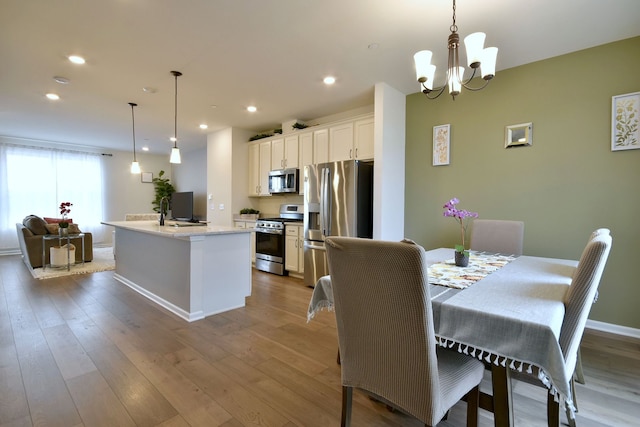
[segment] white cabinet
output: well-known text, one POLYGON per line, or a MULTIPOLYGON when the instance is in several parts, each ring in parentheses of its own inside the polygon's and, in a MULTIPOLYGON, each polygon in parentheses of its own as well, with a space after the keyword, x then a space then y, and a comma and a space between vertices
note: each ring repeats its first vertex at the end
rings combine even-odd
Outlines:
POLYGON ((329 157, 330 161, 350 160, 368 160, 374 158, 374 117, 369 117, 363 119, 339 124, 329 128, 329 157))
POLYGON ((313 132, 313 163, 315 164, 329 162, 329 129, 321 129, 313 132))
POLYGON ((298 143, 299 151, 299 168, 302 169, 307 165, 314 163, 313 158, 313 132, 307 132, 305 133, 301 133, 298 138, 299 144, 298 143))
POLYGON ((354 158, 353 139, 354 132, 353 121, 335 126, 329 127, 329 161, 337 161, 350 159, 354 158))
POLYGON ((365 160, 374 159, 374 117, 364 119, 355 121, 354 126, 354 159, 365 160))
MULTIPOLYGON (((234 227, 236 228, 251 229, 255 229, 256 222, 252 221, 234 221, 234 227)), ((255 242, 256 244, 255 232, 251 232, 251 245, 250 243, 251 250, 251 259, 252 263, 255 263, 255 242)))
POLYGON ((300 275, 304 273, 303 233, 303 229, 302 225, 292 224, 287 224, 285 227, 285 269, 290 272, 297 273, 300 275))
POLYGON ((261 142, 252 142, 249 146, 249 196, 262 196, 269 195, 268 180, 268 173, 271 169, 271 141, 265 141, 261 142))
POLYGON ((271 170, 275 170, 289 168, 298 168, 299 161, 298 156, 299 149, 298 142, 298 135, 289 135, 283 138, 279 138, 271 140, 271 170))

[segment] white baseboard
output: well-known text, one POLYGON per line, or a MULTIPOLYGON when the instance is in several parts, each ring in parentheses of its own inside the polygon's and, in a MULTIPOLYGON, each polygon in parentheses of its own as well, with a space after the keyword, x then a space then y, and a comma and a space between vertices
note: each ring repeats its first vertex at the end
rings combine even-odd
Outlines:
POLYGON ((592 320, 587 320, 586 328, 598 331, 640 339, 640 329, 623 326, 592 320))

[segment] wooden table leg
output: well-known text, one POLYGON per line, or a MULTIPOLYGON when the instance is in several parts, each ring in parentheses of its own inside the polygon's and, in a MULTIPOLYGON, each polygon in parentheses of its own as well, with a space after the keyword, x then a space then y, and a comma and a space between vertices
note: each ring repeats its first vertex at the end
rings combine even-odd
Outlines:
POLYGON ((493 395, 494 413, 494 425, 497 427, 510 427, 514 425, 513 417, 512 398, 511 373, 509 368, 492 364, 491 366, 492 374, 493 395))

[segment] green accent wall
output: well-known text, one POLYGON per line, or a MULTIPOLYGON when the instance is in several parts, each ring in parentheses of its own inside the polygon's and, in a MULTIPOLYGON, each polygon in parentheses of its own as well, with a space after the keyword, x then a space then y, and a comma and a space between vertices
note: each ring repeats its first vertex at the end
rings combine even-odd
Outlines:
POLYGON ((524 255, 579 259, 592 230, 603 227, 610 228, 613 239, 612 249, 600 286, 600 295, 590 314, 592 320, 640 329, 640 249, 640 149, 611 152, 611 96, 640 91, 640 36, 498 72, 487 88, 478 92, 464 91, 453 101, 446 91, 437 100, 428 100, 420 92, 407 96, 405 235, 427 248, 452 247, 460 239, 456 221, 442 216, 442 205, 452 197, 460 198, 459 208, 479 212, 480 218, 521 220, 525 222, 524 255), (432 167, 432 138, 433 126, 451 124, 450 165, 432 167), (504 149, 505 126, 533 122, 533 146, 504 149))

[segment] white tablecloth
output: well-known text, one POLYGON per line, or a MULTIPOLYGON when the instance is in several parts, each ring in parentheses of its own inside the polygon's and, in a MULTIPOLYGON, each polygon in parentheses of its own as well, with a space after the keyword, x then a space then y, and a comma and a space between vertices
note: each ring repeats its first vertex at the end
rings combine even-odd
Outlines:
MULTIPOLYGON (((513 369, 527 371, 533 366, 540 368, 540 379, 552 392, 572 404, 569 383, 571 373, 565 373, 564 360, 558 341, 565 311, 563 300, 578 261, 521 256, 499 270, 490 274, 467 289, 459 290, 430 284, 430 289, 434 315, 434 326, 440 345, 453 347, 480 359, 509 366, 513 369)), ((309 321, 321 309, 333 309, 333 298, 330 276, 320 278, 316 285, 309 305, 308 316, 309 321)), ((429 265, 452 257, 452 249, 436 249, 426 253, 429 265)))

